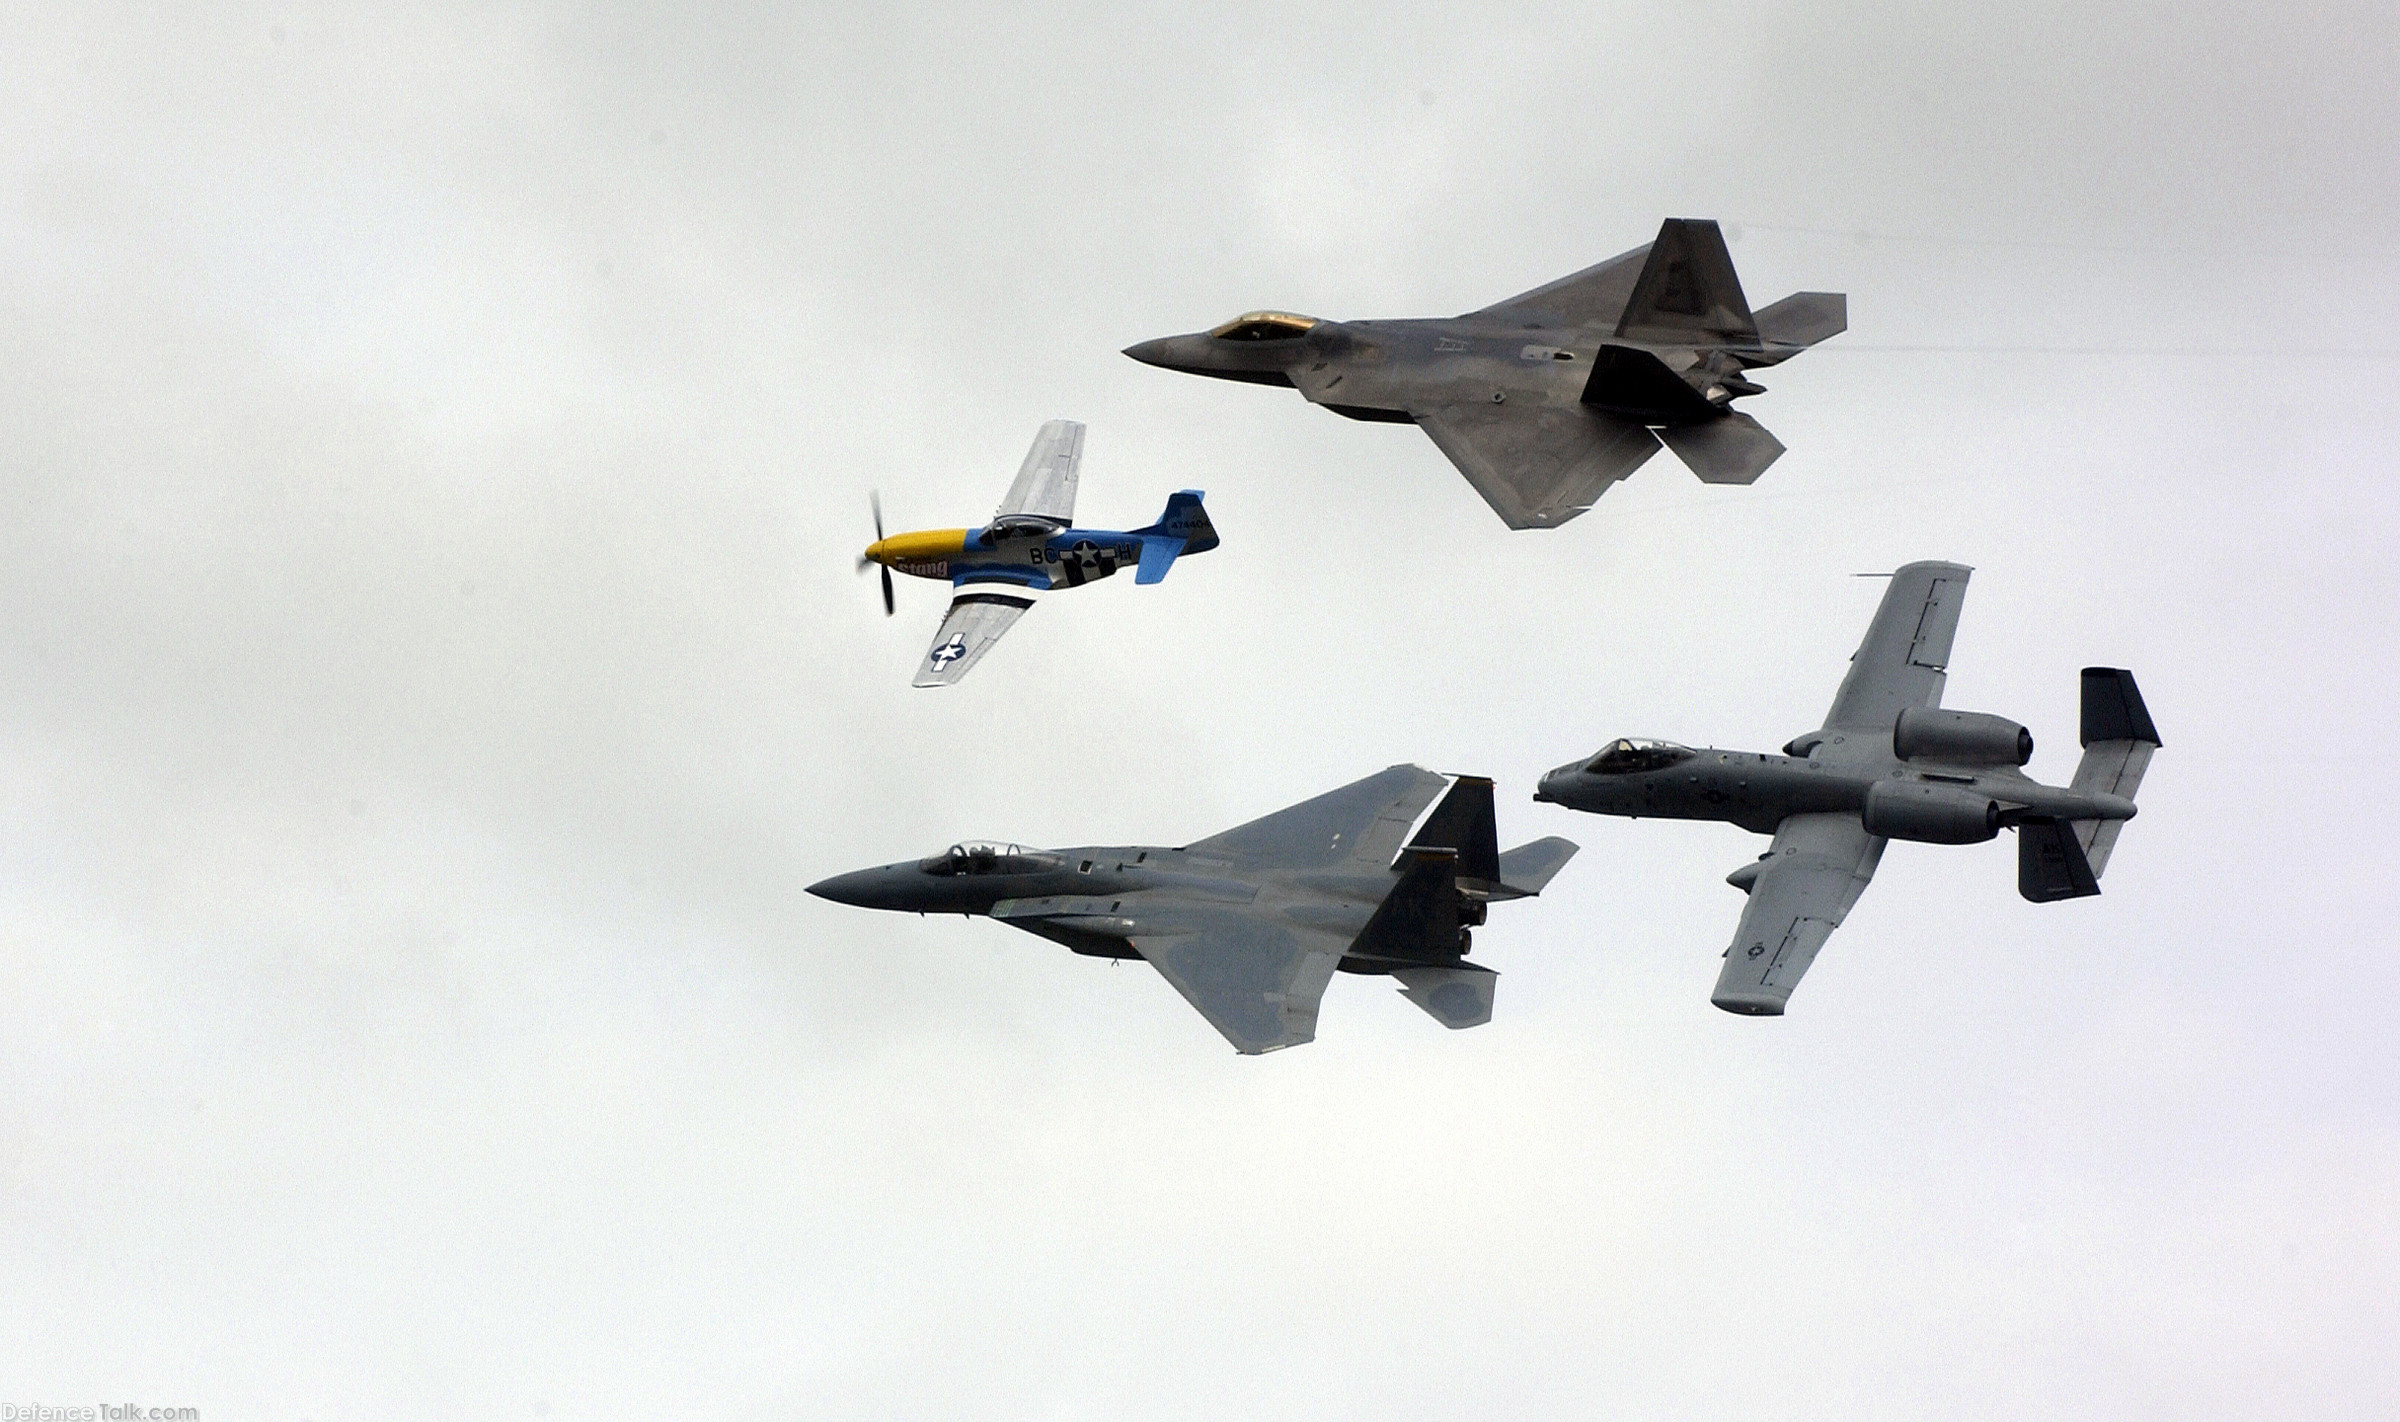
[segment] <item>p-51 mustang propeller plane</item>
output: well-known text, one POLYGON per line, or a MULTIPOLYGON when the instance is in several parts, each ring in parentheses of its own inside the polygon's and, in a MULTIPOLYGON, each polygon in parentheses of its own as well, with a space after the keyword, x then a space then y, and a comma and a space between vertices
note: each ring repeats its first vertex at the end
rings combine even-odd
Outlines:
POLYGON ((1171 495, 1158 523, 1124 533, 1071 527, 1084 431, 1081 423, 1056 419, 1044 425, 991 523, 983 528, 930 530, 884 536, 879 499, 874 508, 877 539, 860 555, 859 570, 879 564, 886 615, 895 611, 892 571, 953 583, 952 603, 912 684, 918 687, 946 686, 959 681, 1046 589, 1083 586, 1131 565, 1137 585, 1160 582, 1178 557, 1213 550, 1220 541, 1202 505, 1202 491, 1184 490, 1171 495))
POLYGON ((1750 896, 1711 1001, 1739 1015, 1778 1015, 1818 952, 1868 885, 1891 838, 1950 845, 1990 841, 2005 827, 2018 833, 2019 893, 2034 903, 2093 895, 2160 739, 2130 671, 2093 667, 2082 670, 2081 737, 2085 750, 2069 787, 2044 786, 2022 773, 2034 746, 2027 728, 1995 715, 1938 709, 1970 569, 1952 563, 1920 562, 1896 571, 1821 728, 1793 739, 1781 755, 1691 748, 1664 741, 1619 739, 1588 760, 1559 767, 1543 779, 1535 798, 1591 812, 1624 816, 1723 820, 1774 838, 1768 852, 1726 879, 1750 896))

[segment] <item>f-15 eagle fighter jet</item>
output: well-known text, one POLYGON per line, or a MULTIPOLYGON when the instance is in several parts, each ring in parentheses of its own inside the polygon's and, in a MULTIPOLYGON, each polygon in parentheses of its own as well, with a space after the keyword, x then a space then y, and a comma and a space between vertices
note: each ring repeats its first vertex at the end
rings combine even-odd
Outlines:
POLYGON ((1620 816, 1725 820, 1774 839, 1768 852, 1727 878, 1750 896, 1711 1000, 1730 1013, 1778 1016, 1814 957, 1871 880, 1888 839, 1959 845, 1991 840, 2005 827, 2018 833, 2019 892, 2034 903, 2093 895, 2160 739, 2130 671, 2088 667, 2082 672, 2081 731, 2084 753, 2069 787, 2045 787, 2021 773, 2034 745, 2027 728, 1998 716, 1938 709, 1969 568, 1924 561, 1897 570, 1821 728, 1792 740, 1780 755, 1690 748, 1665 741, 1622 739, 1543 778, 1535 799, 1620 816))
POLYGON ((1307 400, 1354 419, 1418 424, 1511 528, 1550 528, 1575 517, 1666 444, 1706 483, 1751 484, 1785 447, 1731 401, 1762 392, 1747 372, 1780 362, 1847 329, 1845 295, 1801 291, 1752 313, 1716 222, 1669 218, 1655 241, 1523 294, 1454 318, 1336 322, 1275 311, 1254 311, 1206 332, 1145 341, 1123 353, 1147 364, 1236 381, 1296 387, 1307 400))
POLYGON ((848 905, 913 912, 986 915, 1091 957, 1147 959, 1241 1054, 1259 1054, 1313 1040, 1321 996, 1336 971, 1391 976, 1410 1000, 1451 1029, 1478 1026, 1491 1018, 1496 972, 1467 961, 1471 927, 1484 923, 1489 903, 1536 895, 1577 850, 1555 836, 1498 852, 1490 781, 1401 765, 1185 847, 1103 846, 1040 851, 980 842, 956 844, 943 854, 838 876, 810 886, 809 893, 848 905))
POLYGON ((990 525, 884 535, 879 498, 874 505, 876 539, 859 558, 858 570, 879 564, 886 616, 896 610, 892 571, 953 583, 954 599, 912 684, 918 687, 946 686, 958 682, 1046 589, 1080 586, 1133 566, 1137 585, 1160 582, 1178 557, 1217 548, 1219 538, 1202 506, 1203 492, 1189 489, 1171 495, 1158 523, 1127 532, 1071 528, 1085 426, 1060 419, 1045 423, 990 525))

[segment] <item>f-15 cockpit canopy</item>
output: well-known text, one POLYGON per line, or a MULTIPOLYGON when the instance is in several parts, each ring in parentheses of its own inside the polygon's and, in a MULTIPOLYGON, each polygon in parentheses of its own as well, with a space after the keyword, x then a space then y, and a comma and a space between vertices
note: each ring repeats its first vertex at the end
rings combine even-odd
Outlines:
POLYGON ((1316 318, 1284 312, 1263 310, 1247 313, 1210 331, 1209 335, 1214 339, 1249 342, 1288 340, 1303 336, 1318 323, 1316 318))
POLYGON ((1671 766, 1694 755, 1692 748, 1668 741, 1631 738, 1619 738, 1608 745, 1584 767, 1589 774, 1616 775, 1653 771, 1671 766))
POLYGON ((920 862, 919 869, 928 874, 943 876, 1040 873, 1061 867, 1063 862, 1054 856, 1026 849, 1019 845, 985 841, 966 841, 951 846, 944 854, 920 862))

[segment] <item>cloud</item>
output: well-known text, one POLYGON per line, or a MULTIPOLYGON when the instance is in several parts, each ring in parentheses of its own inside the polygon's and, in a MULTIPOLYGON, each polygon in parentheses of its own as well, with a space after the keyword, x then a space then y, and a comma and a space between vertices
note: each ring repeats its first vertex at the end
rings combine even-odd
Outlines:
POLYGON ((2400 1273, 2387 1195, 2399 1085, 2385 1048, 2379 741, 2394 594, 2390 28, 2358 7, 2291 15, 1699 5, 1610 10, 977 10, 36 10, 0 61, 8 163, 0 258, 0 1282, 30 1305, 0 1352, 0 1386, 35 1401, 122 1395, 214 1413, 596 1415, 760 1402, 819 1415, 1632 1412, 1701 1416, 2356 1411, 2396 1381, 2374 1332, 2400 1273), (2049 779, 2069 764, 2076 666, 2135 666, 2168 741, 2100 900, 2037 909, 2014 898, 2004 849, 1899 847, 1783 1022, 1732 1020, 1704 1001, 1756 840, 1726 827, 1582 819, 1526 801, 1534 775, 1621 732, 1766 747, 1816 723, 1889 566, 1924 556, 1977 564, 1949 700, 2026 721, 2049 779), (1445 1034, 1377 981, 1338 980, 1306 1050, 1237 1061, 1150 970, 1088 962, 995 924, 867 915, 806 898, 814 878, 984 834, 1034 843, 1186 841, 1402 759, 1500 778, 1502 834, 1586 845, 1551 891, 1477 937, 1504 977, 1492 1025, 1445 1034), (1854 326, 1749 403, 1792 450, 1755 489, 1705 488, 1660 459, 1557 534, 1509 534, 1415 431, 1334 420, 1286 393, 1169 377, 1115 352, 1261 304, 1360 318, 1465 310, 1638 244, 1665 214, 1726 218, 1751 296, 1847 289, 1854 326), (1154 589, 1111 583, 1045 604, 957 691, 907 688, 939 591, 912 583, 888 622, 853 567, 875 488, 898 525, 980 520, 1044 418, 1090 422, 1082 513, 1116 525, 1202 486, 1226 543, 1154 589))

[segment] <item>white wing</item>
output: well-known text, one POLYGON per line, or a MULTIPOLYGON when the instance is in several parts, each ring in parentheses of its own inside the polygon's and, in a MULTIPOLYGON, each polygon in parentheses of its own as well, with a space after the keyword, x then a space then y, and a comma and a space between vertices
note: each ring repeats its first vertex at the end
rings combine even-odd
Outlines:
POLYGON ((1032 595, 1012 584, 961 584, 912 685, 919 687, 947 686, 958 682, 1034 602, 1032 595))
POLYGON ((1654 244, 1649 242, 1589 267, 1470 314, 1510 317, 1539 314, 1570 324, 1602 326, 1613 329, 1621 318, 1640 275, 1649 260, 1654 244))
POLYGON ((1584 512, 1595 500, 1657 452, 1660 440, 1645 427, 1622 416, 1582 406, 1505 412, 1492 406, 1457 402, 1412 409, 1416 422, 1512 529, 1555 527, 1584 512))
POLYGON ((995 513, 996 520, 1016 516, 1051 519, 1062 525, 1071 524, 1076 496, 1079 463, 1085 427, 1074 421, 1054 420, 1043 425, 1009 491, 995 513))
POLYGON ((1889 732, 1901 709, 1939 706, 1946 678, 1945 671, 1971 570, 1958 564, 1920 561, 1897 569, 1846 674, 1825 723, 1825 728, 1889 732))
POLYGON ((1886 841, 1867 833, 1856 814, 1804 814, 1784 819, 1749 888, 1749 898, 1711 1001, 1722 1009, 1748 1015, 1780 1015, 1795 986, 1872 878, 1886 841))
POLYGON ((1197 915, 1164 931, 1135 929, 1128 941, 1242 1054, 1260 1054, 1313 1040, 1320 1001, 1348 944, 1340 935, 1242 912, 1197 915))

